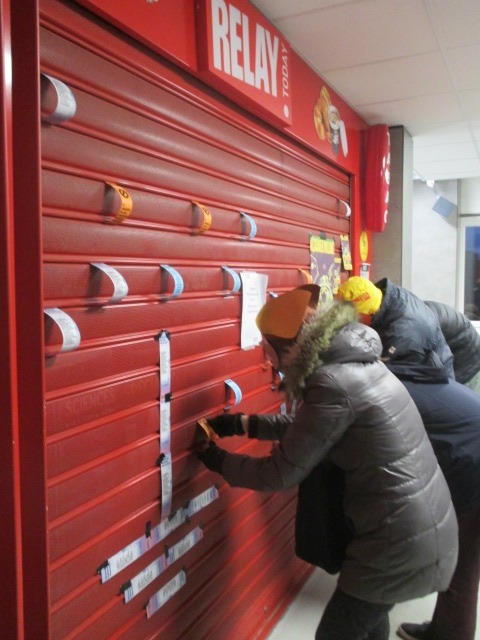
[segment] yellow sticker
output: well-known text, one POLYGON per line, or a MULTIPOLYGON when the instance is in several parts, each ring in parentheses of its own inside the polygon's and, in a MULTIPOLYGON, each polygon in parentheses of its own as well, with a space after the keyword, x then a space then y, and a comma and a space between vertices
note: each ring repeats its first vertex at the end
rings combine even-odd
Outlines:
POLYGON ((203 429, 203 430, 206 435, 208 440, 213 440, 215 439, 217 434, 216 433, 208 422, 205 418, 204 418, 197 420, 197 425, 203 429))
POLYGON ((202 233, 206 231, 210 228, 212 220, 212 215, 208 208, 200 203, 192 200, 193 205, 197 207, 202 213, 202 220, 198 229, 198 233, 202 233))
POLYGON ((106 184, 110 186, 117 192, 120 197, 121 201, 120 207, 115 216, 111 221, 112 223, 117 224, 122 223, 126 218, 130 216, 133 208, 133 202, 132 198, 128 192, 123 188, 115 184, 116 183, 106 182, 106 184))
POLYGON ((362 231, 362 232, 359 239, 359 243, 360 255, 362 262, 365 262, 367 260, 369 249, 368 241, 368 237, 366 231, 362 231))

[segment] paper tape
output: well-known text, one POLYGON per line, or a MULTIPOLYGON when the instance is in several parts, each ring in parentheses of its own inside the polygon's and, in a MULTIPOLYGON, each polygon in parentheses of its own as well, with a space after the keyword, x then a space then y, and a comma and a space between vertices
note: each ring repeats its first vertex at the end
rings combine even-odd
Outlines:
POLYGON ((246 239, 250 240, 255 237, 255 236, 257 232, 257 226, 255 220, 248 214, 242 211, 240 213, 242 221, 246 221, 249 226, 249 230, 248 234, 242 239, 246 239))
POLYGON ((76 102, 75 97, 70 88, 63 82, 47 74, 41 74, 46 78, 47 78, 54 88, 56 93, 56 106, 54 110, 51 114, 42 117, 43 120, 51 124, 59 124, 70 119, 75 115, 76 109, 76 102))
POLYGON ((160 464, 161 478, 161 489, 162 493, 161 498, 161 517, 163 518, 169 516, 171 511, 173 487, 172 466, 172 457, 171 452, 166 452, 160 464))
POLYGON ((231 295, 236 293, 240 290, 241 286, 241 280, 239 275, 236 271, 226 265, 222 266, 222 270, 230 276, 232 280, 232 287, 227 295, 231 295))
POLYGON ((242 392, 238 384, 234 382, 234 381, 230 379, 226 379, 224 382, 227 387, 233 391, 234 396, 234 400, 233 404, 230 404, 225 407, 227 409, 240 403, 242 399, 242 392))
POLYGON ((65 312, 59 308, 45 308, 43 312, 47 315, 56 323, 60 330, 62 335, 62 345, 59 352, 65 352, 74 350, 79 346, 81 339, 79 328, 73 319, 65 312))
POLYGON ((162 607, 186 584, 186 572, 182 569, 177 575, 164 585, 164 587, 155 593, 149 600, 146 607, 146 612, 147 618, 149 618, 162 607))
POLYGON ((345 208, 345 215, 347 218, 350 217, 351 213, 351 208, 349 204, 346 201, 339 199, 339 203, 341 203, 345 208))
POLYGON ((178 271, 169 265, 164 264, 160 267, 165 271, 172 277, 174 284, 174 289, 172 293, 168 299, 173 299, 177 297, 182 293, 184 288, 184 284, 183 279, 178 271))
POLYGON ((196 496, 185 505, 164 519, 157 525, 149 530, 149 535, 144 534, 110 557, 96 570, 101 576, 101 581, 104 583, 119 573, 164 539, 183 524, 191 517, 214 502, 219 496, 219 492, 217 487, 213 485, 196 496))
POLYGON ((104 263, 90 262, 91 266, 99 270, 107 276, 113 284, 114 290, 113 294, 110 299, 111 302, 117 302, 125 297, 128 293, 128 285, 124 277, 114 268, 104 263))

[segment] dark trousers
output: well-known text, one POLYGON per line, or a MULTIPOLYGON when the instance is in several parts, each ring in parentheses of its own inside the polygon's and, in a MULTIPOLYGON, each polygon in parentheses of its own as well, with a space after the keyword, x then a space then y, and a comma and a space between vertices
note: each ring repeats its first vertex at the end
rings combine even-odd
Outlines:
POLYGON ((388 612, 394 605, 377 604, 364 601, 348 595, 337 588, 327 605, 315 635, 315 640, 388 640, 390 627, 388 612))
POLYGON ((478 595, 480 575, 480 506, 458 515, 459 531, 459 548, 458 563, 448 590, 438 594, 437 601, 432 620, 433 639, 438 640, 474 640, 476 624, 478 595))

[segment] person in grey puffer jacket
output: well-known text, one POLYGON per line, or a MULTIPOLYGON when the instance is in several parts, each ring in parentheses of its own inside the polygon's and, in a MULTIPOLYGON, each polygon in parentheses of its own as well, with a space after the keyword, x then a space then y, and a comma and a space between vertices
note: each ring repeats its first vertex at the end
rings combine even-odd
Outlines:
POLYGON ((436 314, 443 334, 453 355, 453 364, 456 381, 480 393, 480 336, 475 327, 466 315, 446 304, 432 301, 425 301, 426 305, 436 314))
POLYGON ((227 452, 211 442, 201 447, 197 455, 209 469, 220 473, 231 486, 263 491, 279 491, 300 484, 322 460, 328 459, 345 472, 345 492, 343 507, 352 535, 339 576, 337 588, 326 608, 316 632, 315 640, 389 640, 388 612, 396 603, 447 589, 458 558, 457 522, 449 491, 430 444, 417 409, 405 388, 380 360, 382 348, 378 333, 360 322, 353 306, 339 302, 312 312, 309 305, 318 299, 318 288, 310 284, 268 301, 257 316, 257 324, 264 337, 264 345, 274 367, 283 372, 286 396, 297 403, 296 415, 223 415, 209 421, 219 436, 240 435, 246 430, 249 437, 280 441, 267 457, 251 457, 227 452))

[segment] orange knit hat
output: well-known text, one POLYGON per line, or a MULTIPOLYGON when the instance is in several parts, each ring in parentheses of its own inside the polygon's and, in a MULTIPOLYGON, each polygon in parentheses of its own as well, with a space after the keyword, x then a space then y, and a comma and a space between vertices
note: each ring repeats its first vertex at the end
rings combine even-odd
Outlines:
POLYGON ((277 297, 269 299, 259 312, 256 318, 256 323, 262 334, 274 336, 279 338, 292 339, 296 337, 302 326, 304 319, 305 313, 308 307, 316 307, 318 303, 320 289, 318 285, 302 285, 301 286, 277 297))

